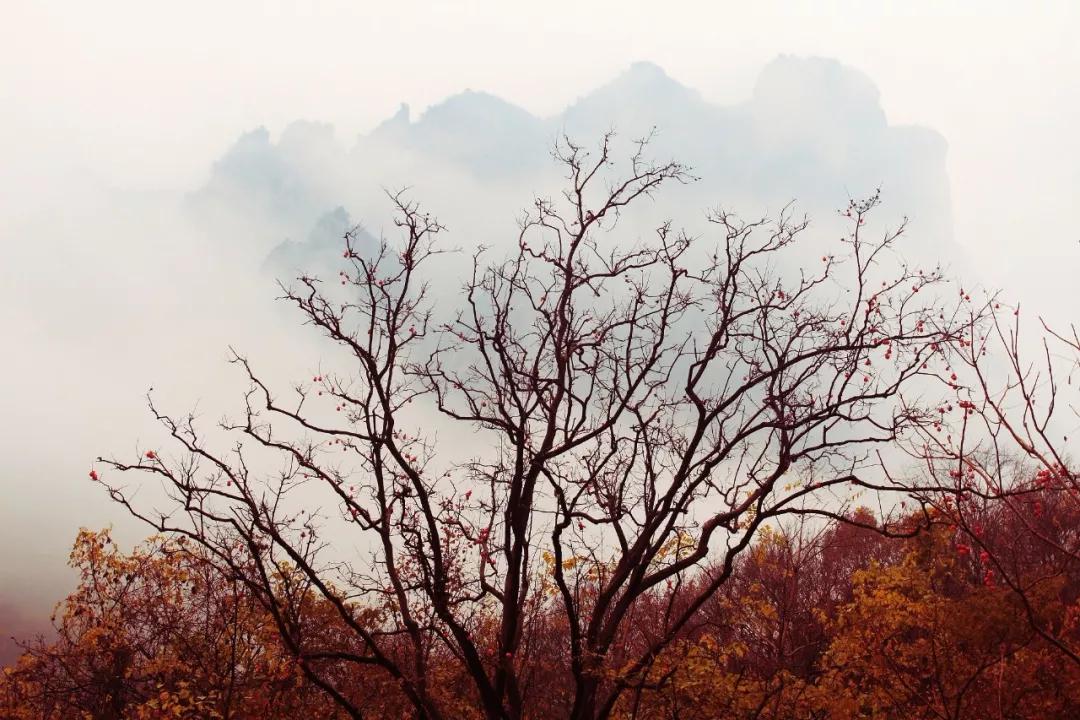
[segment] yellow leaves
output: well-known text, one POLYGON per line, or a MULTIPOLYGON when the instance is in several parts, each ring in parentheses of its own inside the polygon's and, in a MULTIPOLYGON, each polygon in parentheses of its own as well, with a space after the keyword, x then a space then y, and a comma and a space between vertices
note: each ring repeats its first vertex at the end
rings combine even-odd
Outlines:
POLYGON ((669 647, 653 665, 645 681, 648 686, 658 688, 655 695, 645 692, 641 706, 627 707, 614 716, 620 718, 668 718, 672 717, 715 718, 744 718, 765 717, 760 713, 767 702, 774 714, 767 717, 812 717, 810 705, 800 699, 808 696, 806 685, 802 680, 787 672, 781 672, 772 677, 764 677, 738 670, 741 660, 749 650, 743 643, 706 634, 694 641, 679 642, 669 647))
POLYGON ((899 712, 918 716, 955 713, 958 703, 978 703, 979 689, 996 677, 998 683, 1011 676, 1010 687, 1021 681, 1017 673, 1017 659, 1024 657, 1030 637, 1019 609, 1008 602, 1002 594, 963 580, 943 534, 931 533, 920 539, 900 561, 889 565, 873 564, 853 576, 853 601, 842 607, 831 627, 833 639, 823 661, 822 687, 836 715, 856 705, 868 717, 896 717, 899 712))
MULTIPOLYGON (((589 558, 578 556, 572 556, 561 561, 560 566, 563 571, 570 571, 585 565, 589 558)), ((554 575, 556 560, 554 554, 546 550, 541 553, 541 557, 545 565, 546 571, 546 577, 550 577, 554 575)), ((595 579, 599 574, 599 569, 594 563, 590 563, 583 574, 590 579, 595 579)))
POLYGON ((198 718, 215 719, 223 717, 215 706, 217 698, 212 695, 201 695, 192 690, 188 683, 181 681, 173 689, 159 685, 156 695, 136 707, 132 715, 135 720, 194 720, 198 718))
MULTIPOLYGON (((556 563, 556 559, 554 554, 547 550, 544 550, 541 555, 543 561, 548 569, 549 573, 553 571, 556 563)), ((582 559, 575 556, 561 562, 561 567, 565 570, 570 570, 577 566, 582 559)))
POLYGON ((665 542, 656 553, 654 562, 658 563, 666 559, 670 558, 676 561, 683 558, 692 551, 695 546, 695 540, 692 534, 688 531, 684 529, 677 529, 672 537, 665 542))

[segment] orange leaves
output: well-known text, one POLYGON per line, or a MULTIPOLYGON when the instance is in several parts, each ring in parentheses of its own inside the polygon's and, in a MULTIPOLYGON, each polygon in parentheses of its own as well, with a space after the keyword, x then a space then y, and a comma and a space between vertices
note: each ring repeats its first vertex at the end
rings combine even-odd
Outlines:
POLYGON ((140 719, 233 717, 242 720, 248 718, 328 717, 326 699, 314 689, 290 683, 290 689, 276 689, 270 676, 261 673, 269 658, 284 655, 270 617, 245 590, 215 571, 204 557, 184 551, 179 543, 152 537, 129 554, 122 553, 107 531, 80 531, 69 562, 80 573, 80 584, 63 604, 54 642, 33 644, 0 683, 0 717, 119 717, 140 719), (14 703, 27 712, 23 716, 8 714, 14 703))
MULTIPOLYGON (((719 595, 699 610, 699 630, 684 633, 648 667, 644 691, 617 707, 612 718, 723 717, 744 718, 855 717, 872 707, 880 718, 933 716, 953 707, 964 717, 994 717, 1000 682, 1028 705, 1006 705, 1003 715, 1016 718, 1069 717, 1080 704, 1080 669, 1062 661, 1028 629, 1022 608, 1013 601, 994 564, 995 529, 971 528, 980 539, 963 538, 957 526, 932 528, 908 540, 889 540, 873 533, 879 520, 862 509, 849 517, 864 527, 837 525, 824 531, 784 528, 762 530, 719 595)), ((46 698, 62 717, 105 717, 106 708, 121 707, 119 718, 150 719, 335 717, 326 697, 309 684, 294 652, 282 644, 273 621, 248 592, 212 569, 205 558, 163 538, 152 538, 130 553, 122 552, 107 531, 79 533, 70 558, 82 581, 64 605, 55 643, 35 646, 0 677, 0 716, 24 720, 43 718, 46 698)), ((561 597, 554 583, 555 557, 546 552, 537 586, 543 593, 528 622, 543 630, 531 643, 509 650, 500 644, 497 617, 483 612, 475 618, 484 665, 534 673, 527 708, 561 707, 568 685, 567 626, 553 610, 561 597)), ((636 644, 645 641, 698 578, 668 579, 634 609, 634 621, 618 635, 596 671, 610 682, 625 678, 636 644)), ((365 716, 387 720, 407 714, 406 683, 381 672, 341 665, 332 672, 364 699, 365 716)), ((453 717, 474 718, 476 703, 454 659, 434 645, 428 670, 439 704, 453 717)), ((341 638, 340 616, 313 592, 302 592, 293 608, 308 637, 341 638)), ((1059 602, 1062 577, 1032 599, 1035 614, 1048 617, 1070 637, 1080 631, 1080 606, 1059 602)), ((599 569, 591 558, 570 556, 558 564, 590 604, 595 601, 599 569)), ((682 557, 694 538, 681 535, 663 548, 661 563, 682 557)), ((387 609, 356 607, 356 621, 377 623, 387 609)), ((1031 555, 1026 561, 1044 584, 1052 568, 1031 555)), ((280 587, 296 587, 302 576, 284 571, 280 587)))

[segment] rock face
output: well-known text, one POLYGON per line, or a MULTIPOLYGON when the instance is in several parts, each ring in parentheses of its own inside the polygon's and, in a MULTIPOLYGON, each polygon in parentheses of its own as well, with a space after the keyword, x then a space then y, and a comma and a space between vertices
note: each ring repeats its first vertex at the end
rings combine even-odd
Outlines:
MULTIPOLYGON (((952 238, 945 140, 927 128, 890 125, 881 107, 877 88, 868 77, 833 60, 780 56, 763 68, 751 97, 738 105, 713 105, 651 63, 636 63, 609 83, 580 98, 553 118, 541 118, 489 94, 470 90, 451 97, 413 119, 406 105, 347 152, 334 138, 330 126, 308 123, 290 125, 275 144, 263 128, 243 136, 216 165, 206 186, 192 197, 199 209, 231 207, 251 220, 299 237, 335 206, 351 206, 358 187, 376 185, 404 174, 418 182, 440 168, 441 175, 491 189, 520 188, 520 206, 551 177, 550 149, 563 132, 586 145, 613 127, 622 139, 634 139, 657 129, 651 152, 688 163, 701 179, 682 195, 678 211, 722 206, 752 216, 775 212, 792 201, 815 220, 829 222, 850 197, 864 197, 881 187, 885 201, 885 217, 895 222, 905 215, 913 219, 907 250, 914 258, 942 256, 957 260, 952 238)), ((277 260, 324 252, 324 243, 310 240, 275 249, 277 260)), ((510 222, 514 208, 499 208, 510 222)), ((340 252, 340 237, 332 250, 340 252)))
POLYGON ((344 208, 339 206, 318 219, 304 242, 286 240, 275 247, 266 259, 262 270, 286 282, 304 273, 326 277, 334 277, 338 270, 346 266, 342 257, 345 233, 352 233, 353 248, 359 254, 369 256, 378 251, 378 241, 354 222, 344 208))
POLYGON ((338 167, 346 150, 336 142, 332 125, 299 121, 288 126, 275 144, 266 129, 259 128, 244 135, 213 165, 209 182, 189 198, 190 208, 203 215, 244 215, 250 222, 284 228, 292 234, 301 228, 306 230, 316 218, 337 204, 333 199, 340 190, 334 187, 341 176, 338 167))
POLYGON ((451 97, 427 110, 416 122, 409 122, 407 107, 374 131, 367 139, 367 144, 394 143, 421 157, 426 157, 464 169, 480 178, 492 180, 526 175, 545 159, 549 144, 546 124, 526 111, 489 94, 468 90, 451 97))

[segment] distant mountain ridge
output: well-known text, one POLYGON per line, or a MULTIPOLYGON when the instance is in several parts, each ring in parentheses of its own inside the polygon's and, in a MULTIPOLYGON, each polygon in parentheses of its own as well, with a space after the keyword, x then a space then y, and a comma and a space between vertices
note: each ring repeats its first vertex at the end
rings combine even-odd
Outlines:
POLYGON ((915 253, 953 248, 945 138, 929 128, 889 125, 874 83, 862 73, 831 59, 781 56, 764 66, 749 99, 727 107, 711 103, 652 63, 638 61, 608 83, 579 98, 554 117, 542 118, 488 93, 469 90, 453 95, 413 118, 407 105, 349 148, 335 140, 331 126, 306 122, 289 125, 275 144, 263 128, 243 136, 214 166, 209 183, 192 196, 192 206, 201 211, 233 207, 290 237, 304 236, 322 216, 339 206, 353 208, 351 194, 361 178, 369 183, 383 174, 425 175, 436 166, 481 185, 534 187, 552 167, 550 151, 558 135, 564 134, 588 144, 613 127, 624 139, 638 137, 656 128, 653 153, 687 162, 701 179, 686 198, 703 209, 720 203, 753 214, 797 201, 800 208, 818 217, 882 186, 888 210, 913 217, 917 234, 915 253))

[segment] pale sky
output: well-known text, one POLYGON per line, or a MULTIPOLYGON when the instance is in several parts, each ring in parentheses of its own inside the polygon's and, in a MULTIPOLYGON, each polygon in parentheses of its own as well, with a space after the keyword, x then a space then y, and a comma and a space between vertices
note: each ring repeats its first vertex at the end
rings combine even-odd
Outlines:
MULTIPOLYGON (((0 354, 5 387, 0 387, 0 450, 8 460, 0 475, 0 542, 6 546, 38 528, 55 528, 66 535, 44 542, 37 571, 42 578, 61 566, 78 524, 100 525, 120 514, 83 482, 89 460, 135 434, 128 423, 142 411, 140 390, 169 372, 165 350, 158 375, 136 362, 124 365, 125 347, 106 365, 97 346, 83 358, 95 328, 38 325, 40 294, 62 286, 78 299, 96 284, 131 280, 96 268, 94 277, 73 280, 86 266, 73 260, 41 273, 19 265, 47 254, 46 242, 92 255, 110 232, 161 234, 168 220, 108 204, 119 192, 151 197, 186 192, 204 183, 211 164, 241 133, 264 124, 274 135, 296 118, 331 122, 346 144, 409 102, 415 113, 464 88, 488 91, 541 116, 551 115, 638 60, 655 61, 672 77, 721 105, 747 99, 761 66, 780 53, 832 57, 865 73, 877 86, 890 123, 926 125, 947 138, 955 239, 972 254, 987 282, 1030 292, 1035 303, 1064 305, 1063 317, 1080 317, 1080 303, 1072 289, 1080 252, 1074 207, 1080 191, 1080 4, 1071 2, 926 1, 880 2, 564 2, 302 2, 99 0, 92 2, 3 0, 0 56, 0 317, 11 345, 0 354), (131 382, 112 395, 103 391, 121 379, 131 382), (104 422, 110 430, 83 437, 104 422), (116 409, 101 406, 115 396, 116 409), (46 493, 56 505, 41 505, 46 493)), ((161 328, 222 349, 231 339, 224 333, 199 339, 200 324, 191 319, 181 328, 161 328)), ((10 553, 0 553, 0 587, 14 578, 35 582, 23 569, 4 572, 10 553)), ((127 295, 128 304, 147 304, 154 277, 140 279, 147 296, 127 295)), ((185 299, 154 300, 166 311, 184 306, 185 299)), ((100 318, 120 317, 118 307, 104 303, 100 318)), ((183 266, 194 275, 199 267, 189 258, 183 266)))

